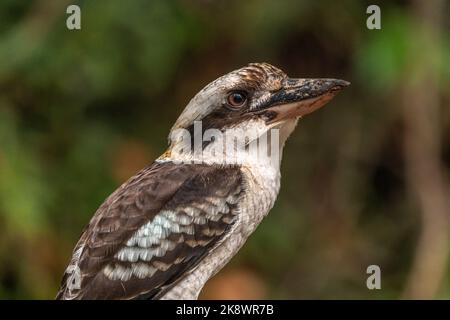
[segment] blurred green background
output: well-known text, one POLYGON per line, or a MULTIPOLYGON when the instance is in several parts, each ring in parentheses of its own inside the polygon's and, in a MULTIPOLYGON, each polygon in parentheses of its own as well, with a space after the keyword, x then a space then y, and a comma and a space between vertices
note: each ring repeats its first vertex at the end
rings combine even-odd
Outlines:
POLYGON ((303 119, 285 149, 282 168, 282 188, 276 205, 242 250, 222 272, 210 281, 202 294, 201 298, 276 298, 345 299, 450 298, 449 232, 450 104, 450 20, 448 1, 380 1, 382 30, 367 30, 366 25, 368 1, 193 1, 140 0, 124 1, 1 0, 0 5, 0 299, 52 299, 56 294, 62 274, 81 231, 102 201, 125 180, 165 151, 169 128, 192 96, 209 82, 223 74, 252 62, 270 62, 294 77, 333 77, 349 80, 353 83, 324 108, 303 119), (70 3, 81 6, 81 31, 69 31, 66 27, 66 8, 70 3), (382 290, 368 290, 366 268, 373 263, 381 267, 382 290))

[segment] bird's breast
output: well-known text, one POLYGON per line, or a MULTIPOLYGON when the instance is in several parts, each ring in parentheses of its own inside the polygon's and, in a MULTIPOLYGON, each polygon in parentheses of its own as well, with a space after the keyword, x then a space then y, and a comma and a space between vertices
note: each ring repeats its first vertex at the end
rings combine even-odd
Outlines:
POLYGON ((209 279, 222 269, 244 244, 248 238, 271 209, 277 197, 280 185, 280 174, 279 169, 270 166, 256 165, 244 165, 241 169, 244 179, 244 191, 241 199, 238 204, 238 210, 237 221, 233 224, 232 228, 225 238, 203 259, 195 269, 174 288, 165 295, 162 299, 196 299, 204 285, 209 279))
POLYGON ((274 204, 278 194, 280 186, 280 173, 279 169, 270 166, 256 165, 251 166, 243 166, 241 170, 244 176, 245 190, 240 208, 241 212, 239 216, 241 229, 243 234, 248 236, 252 233, 262 220, 268 213, 274 204))

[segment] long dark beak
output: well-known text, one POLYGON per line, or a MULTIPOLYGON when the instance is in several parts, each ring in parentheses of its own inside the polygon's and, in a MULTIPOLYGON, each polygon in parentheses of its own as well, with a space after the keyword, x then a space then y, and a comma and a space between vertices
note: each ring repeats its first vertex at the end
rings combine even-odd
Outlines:
POLYGON ((270 98, 260 110, 267 113, 269 116, 268 118, 270 123, 278 122, 290 118, 297 118, 308 114, 320 108, 332 99, 337 93, 350 84, 349 82, 338 79, 295 79, 289 78, 284 81, 282 89, 273 93, 270 98))

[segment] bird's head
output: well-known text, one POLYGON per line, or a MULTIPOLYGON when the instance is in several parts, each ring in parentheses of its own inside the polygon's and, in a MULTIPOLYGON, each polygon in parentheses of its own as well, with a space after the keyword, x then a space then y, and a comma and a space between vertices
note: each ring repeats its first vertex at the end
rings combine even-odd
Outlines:
POLYGON ((244 137, 245 145, 274 129, 279 130, 278 141, 281 148, 296 126, 298 119, 320 108, 333 98, 340 90, 349 85, 347 81, 336 79, 310 79, 290 78, 281 70, 267 63, 252 63, 247 66, 229 73, 210 83, 198 93, 189 103, 172 127, 169 139, 170 144, 169 153, 177 149, 186 153, 188 142, 192 151, 197 145, 204 151, 208 148, 213 149, 221 144, 220 150, 228 150, 222 146, 225 140, 216 136, 221 134, 225 136, 230 133, 236 136, 244 137), (213 133, 207 134, 208 130, 213 133))

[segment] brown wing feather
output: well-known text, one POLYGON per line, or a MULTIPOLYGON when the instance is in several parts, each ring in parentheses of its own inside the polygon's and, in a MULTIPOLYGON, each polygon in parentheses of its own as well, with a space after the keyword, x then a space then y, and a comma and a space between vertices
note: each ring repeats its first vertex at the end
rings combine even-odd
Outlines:
POLYGON ((181 278, 186 271, 194 267, 202 258, 223 236, 234 221, 236 201, 242 189, 242 182, 239 168, 230 166, 222 167, 183 164, 177 165, 169 162, 155 163, 142 171, 125 183, 109 197, 99 208, 84 231, 74 250, 71 262, 63 278, 57 299, 110 299, 157 298, 181 278), (141 228, 158 219, 167 223, 162 236, 142 234, 150 232, 141 228), (69 290, 67 286, 68 276, 73 270, 73 266, 78 266, 81 277, 81 288, 69 290))

